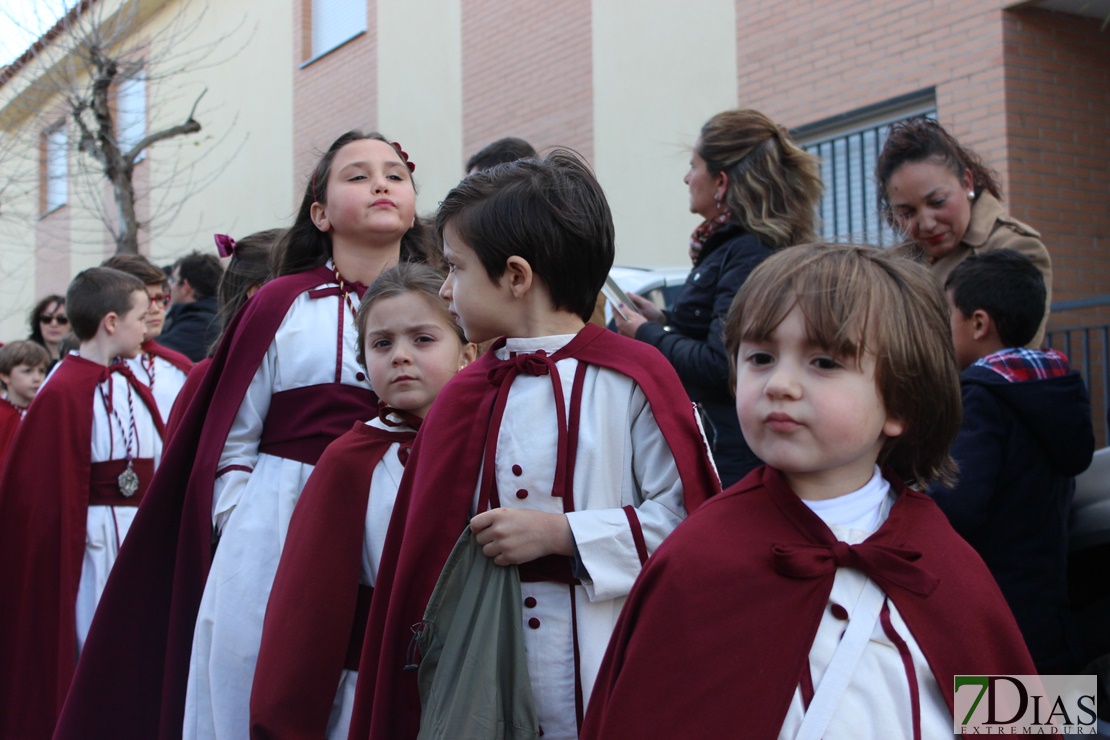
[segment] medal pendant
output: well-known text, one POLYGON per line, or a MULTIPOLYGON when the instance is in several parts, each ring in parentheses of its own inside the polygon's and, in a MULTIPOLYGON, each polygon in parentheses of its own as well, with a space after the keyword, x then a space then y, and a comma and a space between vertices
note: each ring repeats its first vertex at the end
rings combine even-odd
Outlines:
POLYGON ((129 498, 135 494, 139 487, 139 478, 129 461, 127 468, 118 476, 118 484, 121 494, 125 497, 129 498))

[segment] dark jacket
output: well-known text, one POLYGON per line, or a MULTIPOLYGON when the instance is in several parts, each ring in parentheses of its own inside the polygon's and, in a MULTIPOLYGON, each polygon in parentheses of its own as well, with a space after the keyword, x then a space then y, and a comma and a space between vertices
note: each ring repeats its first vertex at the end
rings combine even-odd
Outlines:
POLYGON ((636 339, 656 346, 675 368, 689 396, 701 409, 707 437, 724 487, 732 485, 761 463, 750 450, 741 433, 730 382, 729 358, 724 346, 723 333, 724 323, 734 296, 750 274, 773 251, 736 224, 729 224, 712 236, 705 244, 682 292, 669 311, 667 327, 654 322, 646 322, 636 331, 636 339))
POLYGON ((220 335, 220 322, 217 313, 216 297, 211 296, 188 303, 173 305, 167 315, 168 329, 156 340, 160 345, 179 352, 185 355, 195 363, 208 356, 208 350, 220 335))
POLYGON ((1010 605, 1040 673, 1074 673, 1079 669, 1077 636, 1069 612, 1067 585, 1067 515, 1074 488, 1074 477, 1089 466, 1095 448, 1088 393, 1076 372, 1054 378, 1012 382, 990 368, 972 365, 960 375, 965 419, 951 453, 960 467, 958 484, 950 489, 935 486, 929 491, 955 528, 982 556, 1010 605))

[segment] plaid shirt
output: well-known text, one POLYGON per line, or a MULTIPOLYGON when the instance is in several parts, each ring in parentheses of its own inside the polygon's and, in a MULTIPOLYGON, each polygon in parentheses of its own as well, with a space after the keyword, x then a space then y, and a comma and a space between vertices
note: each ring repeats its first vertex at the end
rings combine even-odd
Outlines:
POLYGON ((1009 348, 987 355, 976 361, 972 366, 984 366, 1005 377, 1010 382, 1022 382, 1032 380, 1040 380, 1064 376, 1071 370, 1064 354, 1054 349, 1034 350, 1023 348, 1009 348))

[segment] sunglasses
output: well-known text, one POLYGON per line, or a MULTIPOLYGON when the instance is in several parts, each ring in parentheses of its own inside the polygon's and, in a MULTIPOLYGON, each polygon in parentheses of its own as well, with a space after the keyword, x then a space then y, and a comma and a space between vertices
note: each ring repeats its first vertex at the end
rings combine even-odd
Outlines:
POLYGON ((67 316, 58 314, 50 316, 48 315, 43 315, 39 317, 40 323, 46 325, 54 323, 58 324, 60 326, 66 326, 69 322, 67 316))
POLYGON ((171 301, 171 296, 168 294, 157 294, 149 297, 151 305, 159 304, 164 308, 168 307, 171 301))

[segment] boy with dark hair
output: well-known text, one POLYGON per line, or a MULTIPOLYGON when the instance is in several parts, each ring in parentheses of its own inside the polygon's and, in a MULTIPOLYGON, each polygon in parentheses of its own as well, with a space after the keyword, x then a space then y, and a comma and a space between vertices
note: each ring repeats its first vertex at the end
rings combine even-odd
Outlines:
POLYGON ((110 268, 93 268, 78 274, 67 291, 66 309, 81 348, 63 359, 39 394, 18 430, 0 480, 0 559, 9 564, 0 575, 0 737, 50 737, 95 609, 122 541, 126 535, 161 454, 163 428, 153 396, 120 360, 138 355, 146 328, 144 320, 150 300, 140 279, 110 268))
POLYGON ((192 367, 192 361, 181 353, 163 346, 159 341, 166 318, 166 309, 170 301, 165 273, 141 254, 113 255, 103 262, 102 266, 119 270, 135 276, 143 282, 150 301, 150 306, 146 315, 146 331, 139 356, 126 360, 133 374, 150 389, 156 401, 163 421, 168 419, 174 403, 192 367))
POLYGON ((46 370, 50 362, 50 355, 44 347, 30 340, 12 341, 0 348, 0 388, 3 392, 0 402, 0 465, 6 459, 8 449, 20 422, 46 375, 46 370))
POLYGON ((485 171, 498 165, 536 156, 537 153, 533 146, 523 139, 515 137, 505 137, 494 141, 487 145, 470 157, 465 166, 465 170, 468 175, 478 171, 485 171))
MULTIPOLYGON (((605 196, 590 170, 570 153, 557 151, 540 160, 526 160, 469 176, 447 195, 436 218, 450 272, 440 292, 471 342, 495 341, 491 349, 445 387, 423 424, 400 489, 382 557, 363 651, 351 737, 416 737, 422 713, 415 672, 403 672, 410 639, 453 546, 469 523, 473 545, 497 566, 519 566, 521 599, 505 605, 522 636, 530 684, 515 690, 534 695, 537 725, 528 729, 555 738, 576 736, 607 639, 629 588, 647 557, 682 518, 720 487, 692 408, 672 367, 654 349, 585 322, 614 257, 614 228, 605 196)), ((496 723, 504 717, 495 703, 467 706, 467 721, 496 723)), ((449 719, 442 737, 464 736, 464 732, 449 719)), ((474 684, 474 676, 463 676, 459 685, 474 684)))
POLYGON ((811 244, 782 249, 761 264, 739 290, 727 317, 724 341, 735 366, 736 408, 745 438, 764 464, 691 515, 656 552, 633 587, 601 667, 582 738, 936 738, 952 733, 955 674, 1029 674, 1034 669, 1012 617, 988 570, 928 497, 911 487, 951 478, 954 467, 947 451, 959 425, 959 390, 940 289, 924 267, 871 246, 811 244))
POLYGON ((170 287, 172 302, 166 318, 167 328, 158 340, 160 344, 183 354, 195 363, 203 359, 220 332, 216 295, 223 269, 218 258, 212 254, 204 254, 194 251, 178 260, 173 266, 170 287))
POLYGON ((1041 273, 1027 257, 1013 250, 1001 249, 974 255, 955 268, 946 281, 951 332, 961 373, 964 420, 951 453, 960 466, 959 482, 952 486, 934 486, 929 491, 956 529, 982 556, 1008 601, 1040 673, 1074 673, 1080 669, 1078 635, 1072 621, 1067 592, 1068 512, 1076 476, 1089 466, 1095 446, 1088 393, 1079 374, 1069 370, 1067 358, 1055 349, 1035 350, 1025 349, 1037 332, 1044 314, 1045 286, 1041 273))

